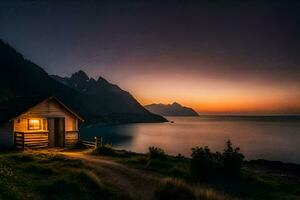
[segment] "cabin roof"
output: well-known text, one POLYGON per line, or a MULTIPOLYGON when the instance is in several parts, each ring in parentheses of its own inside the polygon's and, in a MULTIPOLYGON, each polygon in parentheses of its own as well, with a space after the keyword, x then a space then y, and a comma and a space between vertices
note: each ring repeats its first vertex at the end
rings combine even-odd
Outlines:
POLYGON ((7 98, 4 100, 0 102, 0 123, 5 123, 13 119, 14 118, 19 116, 27 111, 31 108, 45 101, 52 100, 54 100, 62 106, 62 107, 75 116, 79 119, 83 121, 83 119, 77 114, 69 108, 63 103, 60 100, 53 96, 34 96, 30 97, 13 97, 7 98))

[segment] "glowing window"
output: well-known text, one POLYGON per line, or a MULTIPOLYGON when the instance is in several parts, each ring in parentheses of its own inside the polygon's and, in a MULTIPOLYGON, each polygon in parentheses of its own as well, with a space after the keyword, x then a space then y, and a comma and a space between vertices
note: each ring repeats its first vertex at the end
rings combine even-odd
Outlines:
POLYGON ((35 119, 29 119, 28 126, 28 130, 40 130, 41 128, 41 120, 35 119))

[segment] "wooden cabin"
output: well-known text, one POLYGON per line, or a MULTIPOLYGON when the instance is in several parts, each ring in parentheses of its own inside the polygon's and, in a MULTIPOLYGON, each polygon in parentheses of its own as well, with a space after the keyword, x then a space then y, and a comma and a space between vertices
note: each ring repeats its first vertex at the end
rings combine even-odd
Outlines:
POLYGON ((29 148, 56 147, 70 147, 76 144, 79 140, 78 125, 83 119, 54 96, 46 98, 44 97, 20 97, 8 99, 0 103, 0 147, 15 147, 24 149, 29 148))

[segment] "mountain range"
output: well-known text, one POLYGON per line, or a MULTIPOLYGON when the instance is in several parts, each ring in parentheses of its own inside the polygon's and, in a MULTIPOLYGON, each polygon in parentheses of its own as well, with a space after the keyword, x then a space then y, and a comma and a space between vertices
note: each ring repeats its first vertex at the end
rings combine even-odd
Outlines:
POLYGON ((81 115, 85 119, 87 123, 95 123, 99 122, 110 123, 125 123, 148 122, 164 122, 168 120, 158 115, 152 113, 147 110, 129 93, 123 90, 119 87, 110 83, 101 77, 97 80, 90 78, 82 71, 76 72, 70 77, 51 76, 39 66, 27 59, 13 48, 9 45, 0 40, 0 101, 8 97, 15 96, 48 96, 53 95, 57 97, 81 115))
POLYGON ((145 108, 147 109, 151 112, 159 115, 166 116, 199 116, 199 114, 191 108, 182 106, 178 103, 174 102, 173 104, 154 104, 146 105, 145 108))

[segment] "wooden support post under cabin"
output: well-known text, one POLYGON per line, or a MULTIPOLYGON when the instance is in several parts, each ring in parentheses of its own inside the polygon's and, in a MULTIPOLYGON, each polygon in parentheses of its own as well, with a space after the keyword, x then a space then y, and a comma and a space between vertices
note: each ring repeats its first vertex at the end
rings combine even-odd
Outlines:
POLYGON ((15 131, 14 134, 14 144, 16 148, 17 141, 16 137, 17 135, 15 131))
POLYGON ((25 148, 25 140, 24 133, 22 133, 22 150, 26 149, 25 148))

